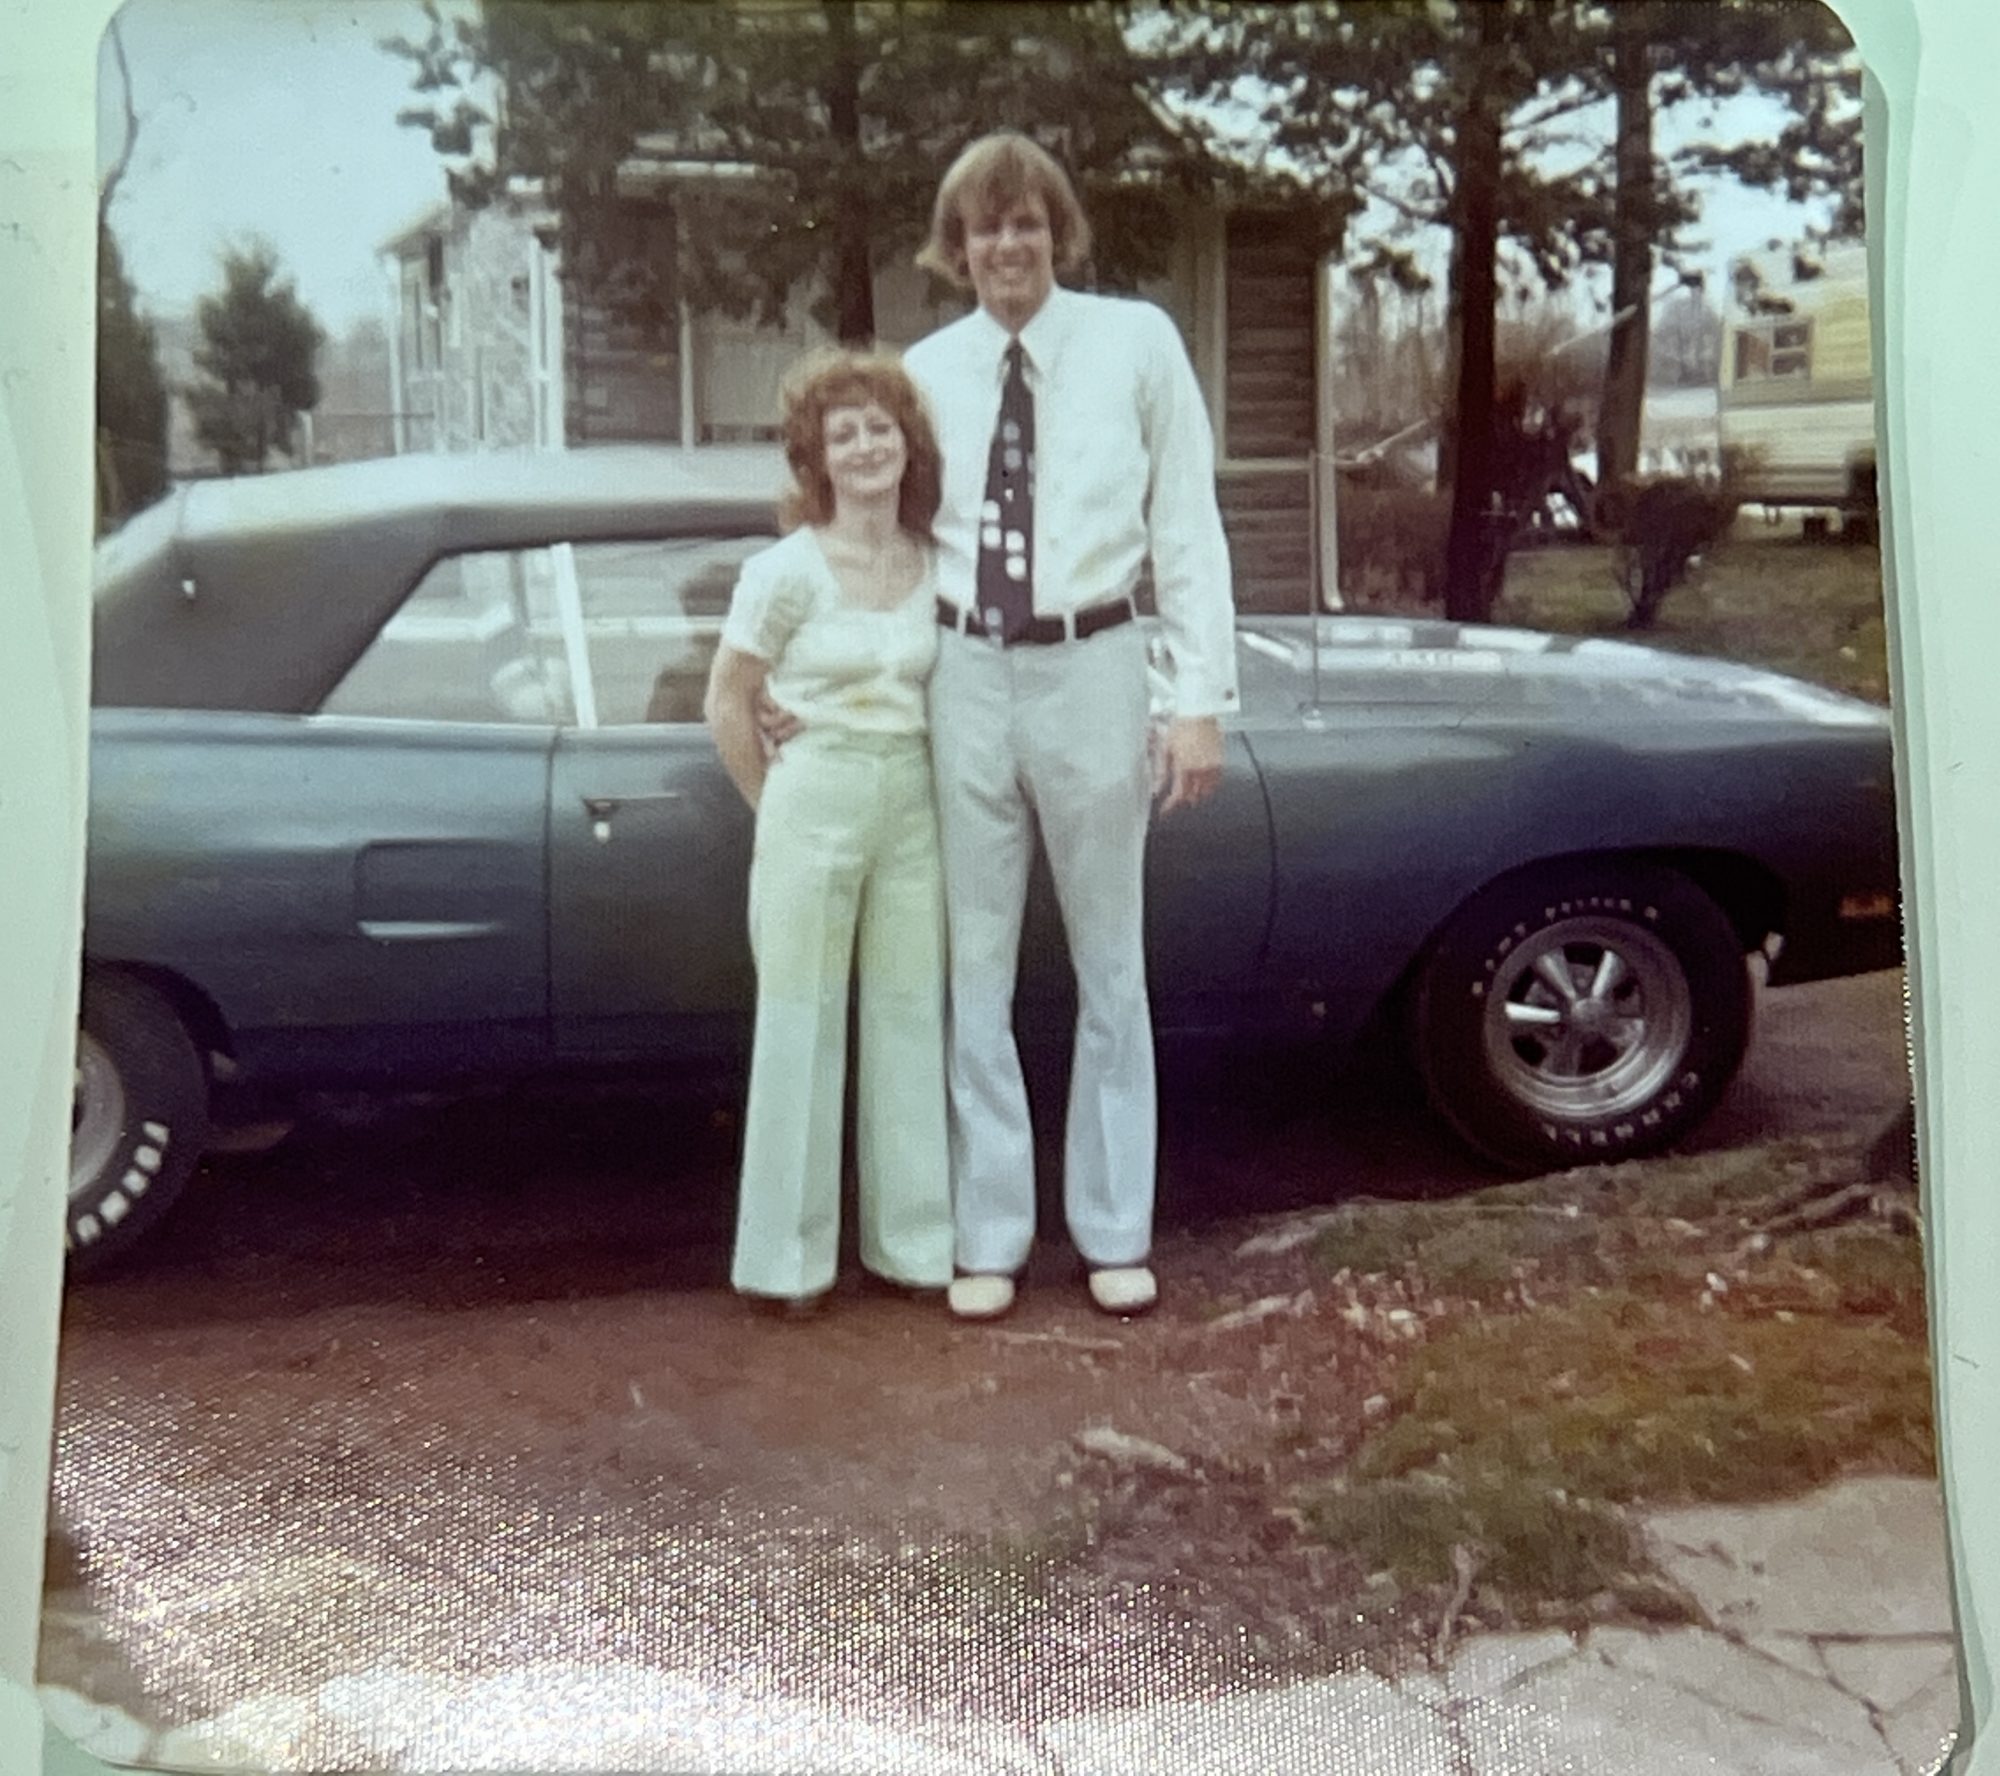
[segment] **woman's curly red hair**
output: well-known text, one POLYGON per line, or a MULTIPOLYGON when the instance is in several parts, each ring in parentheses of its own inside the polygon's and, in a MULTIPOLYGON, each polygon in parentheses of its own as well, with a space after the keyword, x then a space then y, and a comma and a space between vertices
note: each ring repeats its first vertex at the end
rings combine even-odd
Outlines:
POLYGON ((782 392, 782 440, 795 485, 781 501, 780 515, 784 528, 826 524, 833 515, 834 496, 825 461, 825 420, 828 412, 840 407, 879 404, 902 429, 907 455, 898 504, 898 525, 928 542, 941 499, 942 464, 935 432, 915 384, 892 353, 828 350, 807 356, 787 375, 782 392))

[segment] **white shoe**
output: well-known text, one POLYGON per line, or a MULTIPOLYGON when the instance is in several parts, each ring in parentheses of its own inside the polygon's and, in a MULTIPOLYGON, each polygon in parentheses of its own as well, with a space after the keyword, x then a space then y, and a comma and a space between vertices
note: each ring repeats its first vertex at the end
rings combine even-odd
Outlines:
POLYGON ((947 1288, 947 1304, 954 1317, 971 1320, 989 1320, 1001 1317, 1013 1306, 1016 1285, 1011 1277, 998 1274, 971 1274, 955 1276, 947 1288))
POLYGON ((1159 1291, 1154 1273, 1147 1265, 1095 1268, 1089 1272, 1088 1285, 1093 1303, 1105 1313, 1121 1316, 1131 1316, 1146 1312, 1157 1303, 1159 1291))

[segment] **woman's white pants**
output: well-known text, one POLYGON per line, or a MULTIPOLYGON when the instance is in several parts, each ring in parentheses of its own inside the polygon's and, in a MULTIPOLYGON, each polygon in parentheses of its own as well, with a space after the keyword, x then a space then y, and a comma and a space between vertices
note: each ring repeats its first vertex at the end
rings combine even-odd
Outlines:
POLYGON ((748 918, 758 986, 732 1283, 742 1293, 789 1299, 811 1297, 832 1286, 837 1269, 850 966, 857 972, 856 1148, 860 1258, 869 1271, 902 1284, 941 1288, 952 1276, 952 1231, 944 1075, 944 921, 938 840, 928 748, 924 738, 809 730, 785 744, 759 800, 748 918))

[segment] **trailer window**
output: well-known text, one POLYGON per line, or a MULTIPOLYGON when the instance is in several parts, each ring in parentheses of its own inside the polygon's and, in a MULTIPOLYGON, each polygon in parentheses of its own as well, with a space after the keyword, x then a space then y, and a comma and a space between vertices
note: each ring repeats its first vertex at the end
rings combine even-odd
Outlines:
POLYGON ((1736 334, 1735 380, 1739 382, 1778 378, 1804 378, 1810 376, 1811 322, 1791 321, 1765 327, 1740 329, 1736 334))

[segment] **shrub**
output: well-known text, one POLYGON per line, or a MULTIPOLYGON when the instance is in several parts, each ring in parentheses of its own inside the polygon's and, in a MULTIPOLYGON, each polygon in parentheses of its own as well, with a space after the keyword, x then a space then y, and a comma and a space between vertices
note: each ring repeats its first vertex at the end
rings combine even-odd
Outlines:
POLYGON ((1335 500, 1341 585, 1354 605, 1433 603, 1442 598, 1445 542, 1449 518, 1449 500, 1423 487, 1369 484, 1357 478, 1342 477, 1335 500))
POLYGON ((1685 579, 1689 570, 1733 523, 1740 500, 1728 483, 1710 485, 1683 478, 1632 480, 1599 494, 1595 516, 1598 530, 1614 539, 1613 570, 1629 604, 1627 628, 1650 629, 1667 594, 1685 579))

